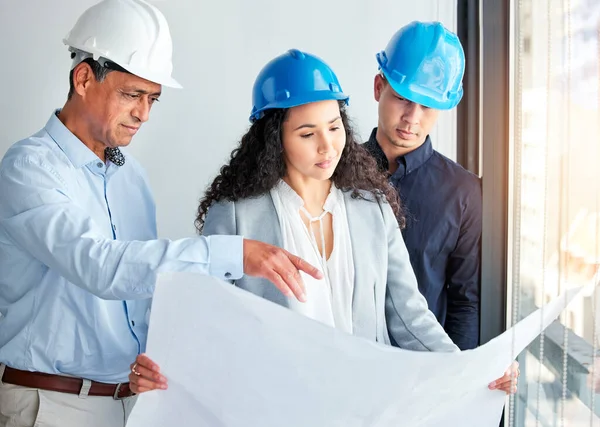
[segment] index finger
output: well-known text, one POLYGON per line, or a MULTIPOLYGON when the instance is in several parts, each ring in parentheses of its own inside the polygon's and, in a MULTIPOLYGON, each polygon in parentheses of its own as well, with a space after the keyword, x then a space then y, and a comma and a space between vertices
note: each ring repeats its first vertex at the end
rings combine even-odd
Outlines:
POLYGON ((302 271, 308 274, 316 279, 323 279, 323 273, 317 268, 305 261, 301 258, 294 255, 288 252, 288 257, 292 263, 297 269, 302 271))

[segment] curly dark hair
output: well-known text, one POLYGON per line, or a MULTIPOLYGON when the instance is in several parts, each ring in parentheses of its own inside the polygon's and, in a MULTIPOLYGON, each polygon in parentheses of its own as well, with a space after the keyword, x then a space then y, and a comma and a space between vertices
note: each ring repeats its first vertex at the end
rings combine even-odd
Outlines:
MULTIPOLYGON (((202 232, 206 214, 213 203, 223 200, 236 201, 241 199, 257 197, 270 191, 286 173, 286 165, 283 157, 282 128, 289 109, 272 109, 266 111, 264 116, 252 124, 248 131, 241 139, 239 146, 232 151, 229 163, 221 167, 220 172, 206 191, 204 196, 200 201, 195 222, 198 232, 202 232)), ((344 102, 340 102, 340 113, 346 135, 346 143, 331 179, 334 185, 343 191, 352 191, 351 198, 364 198, 360 190, 370 192, 379 200, 385 198, 392 208, 401 227, 404 227, 405 221, 397 192, 388 181, 387 175, 379 171, 376 161, 359 142, 346 111, 344 102)))

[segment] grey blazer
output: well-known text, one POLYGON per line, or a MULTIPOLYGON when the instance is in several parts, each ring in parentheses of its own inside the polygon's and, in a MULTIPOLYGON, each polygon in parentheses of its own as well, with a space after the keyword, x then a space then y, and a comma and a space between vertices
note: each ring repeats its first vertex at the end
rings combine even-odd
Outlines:
MULTIPOLYGON (((458 350, 428 308, 426 301, 418 290, 416 278, 410 263, 409 256, 395 217, 389 204, 378 202, 372 195, 365 193, 366 200, 352 198, 348 191, 344 195, 350 231, 355 270, 355 279, 352 308, 354 334, 371 340, 394 345, 405 349, 427 351, 454 351, 458 350)), ((282 237, 276 210, 270 193, 259 197, 231 202, 227 201, 215 203, 208 211, 203 232, 205 236, 218 234, 239 235, 282 247, 282 237)), ((283 306, 289 306, 287 299, 272 283, 265 279, 245 276, 233 283, 237 286, 283 306)))

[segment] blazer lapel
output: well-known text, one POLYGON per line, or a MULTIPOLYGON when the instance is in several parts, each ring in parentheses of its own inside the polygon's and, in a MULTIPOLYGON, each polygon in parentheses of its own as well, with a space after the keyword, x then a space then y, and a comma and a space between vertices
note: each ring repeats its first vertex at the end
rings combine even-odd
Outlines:
MULTIPOLYGON (((237 221, 238 227, 238 234, 242 235, 246 238, 261 241, 279 247, 283 247, 283 239, 278 216, 271 195, 268 193, 259 197, 250 199, 245 199, 243 205, 238 203, 238 211, 237 215, 241 218, 237 221)), ((283 306, 288 307, 289 303, 287 299, 270 281, 261 278, 245 276, 242 280, 245 287, 252 290, 252 292, 278 304, 283 306)))
POLYGON ((247 207, 249 216, 252 220, 250 222, 246 233, 241 233, 246 237, 261 241, 275 246, 282 247, 283 245, 282 233, 279 224, 279 219, 277 215, 273 200, 269 193, 257 198, 247 200, 247 207))
POLYGON ((383 230, 374 228, 376 222, 373 217, 375 210, 379 212, 379 205, 375 202, 370 202, 360 199, 353 199, 350 192, 344 192, 344 197, 351 239, 354 269, 354 285, 352 306, 353 310, 353 323, 354 335, 373 338, 373 324, 369 325, 370 321, 377 321, 371 318, 366 323, 360 320, 365 318, 366 310, 376 316, 372 308, 375 303, 375 288, 382 264, 377 258, 377 240, 386 237, 377 235, 383 230))

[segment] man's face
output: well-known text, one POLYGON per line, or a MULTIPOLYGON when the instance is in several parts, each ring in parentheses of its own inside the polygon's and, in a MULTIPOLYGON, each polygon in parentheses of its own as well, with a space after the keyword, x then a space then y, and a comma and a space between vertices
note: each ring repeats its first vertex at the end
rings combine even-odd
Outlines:
MULTIPOLYGON (((94 77, 88 79, 84 85, 80 85, 77 90, 85 106, 84 111, 89 128, 88 133, 95 141, 110 147, 118 147, 127 146, 142 124, 148 120, 150 110, 161 94, 161 86, 157 84, 125 72, 114 71, 107 74, 106 78, 101 82, 96 81, 94 77)), ((86 63, 81 65, 89 67, 86 63)))
POLYGON ((440 110, 429 108, 410 101, 397 94, 383 76, 379 74, 375 77, 374 86, 374 96, 378 104, 378 136, 383 136, 378 138, 378 143, 404 149, 408 152, 422 145, 436 122, 440 110))

